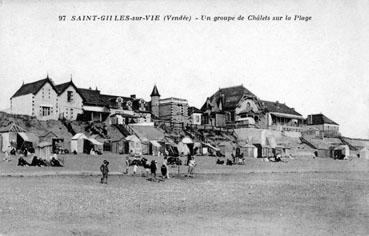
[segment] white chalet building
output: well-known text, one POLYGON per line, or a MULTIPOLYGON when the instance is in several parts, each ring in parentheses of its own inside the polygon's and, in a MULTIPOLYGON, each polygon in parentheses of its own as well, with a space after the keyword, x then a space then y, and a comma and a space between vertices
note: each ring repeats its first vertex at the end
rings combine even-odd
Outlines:
POLYGON ((40 120, 44 120, 57 119, 65 117, 66 119, 73 120, 77 119, 77 114, 82 113, 82 99, 76 87, 72 81, 55 86, 52 80, 47 75, 47 78, 30 83, 23 84, 10 99, 11 114, 17 114, 33 116, 40 120))

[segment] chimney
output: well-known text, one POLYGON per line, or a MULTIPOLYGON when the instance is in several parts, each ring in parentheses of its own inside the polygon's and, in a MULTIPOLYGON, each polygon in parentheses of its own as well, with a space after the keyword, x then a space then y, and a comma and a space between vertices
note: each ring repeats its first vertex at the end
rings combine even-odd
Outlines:
POLYGON ((134 94, 133 94, 129 96, 133 99, 136 99, 136 95, 134 94))

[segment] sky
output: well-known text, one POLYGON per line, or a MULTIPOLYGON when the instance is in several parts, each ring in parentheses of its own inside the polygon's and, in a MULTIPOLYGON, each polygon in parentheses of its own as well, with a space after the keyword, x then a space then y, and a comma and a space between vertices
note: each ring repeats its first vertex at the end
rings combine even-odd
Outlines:
POLYGON ((78 87, 99 89, 102 93, 126 96, 133 94, 148 100, 153 87, 156 83, 162 98, 173 97, 186 98, 191 106, 201 107, 205 100, 220 88, 242 84, 261 99, 285 103, 303 115, 322 113, 338 123, 342 134, 349 137, 369 138, 369 21, 369 1, 348 0, 306 1, 279 0, 275 1, 158 1, 63 1, 0 1, 0 82, 2 89, 0 95, 0 110, 10 107, 10 98, 22 84, 45 78, 47 74, 57 83, 68 82, 71 77, 78 87), (96 15, 119 15, 142 16, 150 14, 161 15, 161 21, 71 21, 71 16, 96 15), (272 17, 289 15, 293 20, 271 21, 201 21, 201 15, 211 16, 240 16, 259 15, 272 17), (191 21, 163 21, 163 15, 191 15, 191 21), (311 16, 309 21, 294 21, 294 15, 311 16), (66 15, 66 21, 59 21, 59 15, 66 15))

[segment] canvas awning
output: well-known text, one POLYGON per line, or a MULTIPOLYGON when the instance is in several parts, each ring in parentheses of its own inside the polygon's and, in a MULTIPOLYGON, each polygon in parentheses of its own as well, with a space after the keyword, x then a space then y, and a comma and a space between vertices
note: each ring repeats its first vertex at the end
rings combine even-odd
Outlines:
POLYGON ((161 146, 157 141, 153 140, 149 142, 151 143, 151 144, 156 147, 161 147, 161 146))
POLYGON ((97 106, 83 106, 83 110, 87 111, 98 112, 108 112, 105 107, 97 106))
POLYGON ((134 135, 130 135, 126 137, 125 140, 135 142, 140 142, 140 140, 138 139, 139 138, 134 135))
POLYGON ((31 142, 29 138, 26 133, 22 132, 17 133, 21 136, 24 141, 31 142))
POLYGON ((72 140, 81 139, 87 139, 87 136, 82 133, 79 133, 75 134, 72 138, 72 140))
POLYGON ((52 144, 48 142, 42 142, 37 145, 37 146, 41 148, 49 146, 52 146, 52 144))
POLYGON ((270 112, 270 114, 278 117, 282 117, 294 119, 305 119, 301 116, 295 115, 283 113, 274 112, 270 112))
POLYGON ((213 146, 209 143, 203 143, 203 145, 207 146, 207 147, 212 149, 216 151, 219 151, 220 149, 213 146))
POLYGON ((96 140, 97 139, 92 138, 88 138, 89 141, 93 144, 98 146, 102 146, 103 144, 96 140))
POLYGON ((188 137, 184 137, 182 140, 183 143, 186 144, 192 144, 193 143, 192 139, 188 137))

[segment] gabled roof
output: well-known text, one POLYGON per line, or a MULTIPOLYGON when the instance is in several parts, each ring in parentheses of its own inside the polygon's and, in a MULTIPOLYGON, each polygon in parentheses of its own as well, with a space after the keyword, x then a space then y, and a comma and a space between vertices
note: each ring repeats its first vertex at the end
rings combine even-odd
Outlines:
POLYGON ((55 86, 56 89, 59 95, 63 93, 69 86, 71 86, 79 93, 78 89, 75 85, 71 79, 69 82, 63 83, 55 86))
POLYGON ((153 96, 159 96, 160 98, 160 94, 159 93, 156 85, 154 85, 154 87, 150 96, 152 97, 153 96))
POLYGON ((94 90, 90 89, 78 88, 78 90, 83 100, 83 103, 87 105, 104 106, 105 106, 105 103, 103 99, 101 99, 99 90, 94 90))
POLYGON ((0 129, 0 133, 15 132, 26 132, 26 130, 19 126, 14 123, 12 123, 4 127, 1 127, 0 129))
POLYGON ((50 84, 55 91, 57 92, 57 91, 53 83, 49 77, 47 75, 47 78, 30 83, 24 84, 21 86, 11 98, 12 98, 29 94, 37 94, 37 93, 46 83, 50 83, 50 84))
MULTIPOLYGON (((242 98, 244 95, 252 97, 256 97, 252 92, 247 89, 242 85, 239 86, 235 86, 231 87, 223 88, 220 89, 209 98, 210 99, 210 103, 215 104, 213 103, 218 104, 221 102, 223 107, 223 110, 228 111, 226 110, 231 110, 235 109, 239 102, 242 98)), ((201 109, 202 111, 206 110, 206 101, 205 103, 201 109)))
POLYGON ((193 106, 192 106, 188 108, 188 114, 190 115, 194 113, 203 113, 201 110, 193 106))
POLYGON ((292 108, 289 107, 285 104, 284 104, 277 102, 265 101, 263 100, 261 101, 264 106, 265 109, 269 112, 281 113, 293 115, 299 116, 303 116, 301 114, 297 112, 292 108))
POLYGON ((323 114, 313 114, 308 116, 308 124, 314 125, 329 124, 337 125, 339 124, 335 122, 327 117, 323 114), (310 122, 309 120, 310 118, 310 122))

